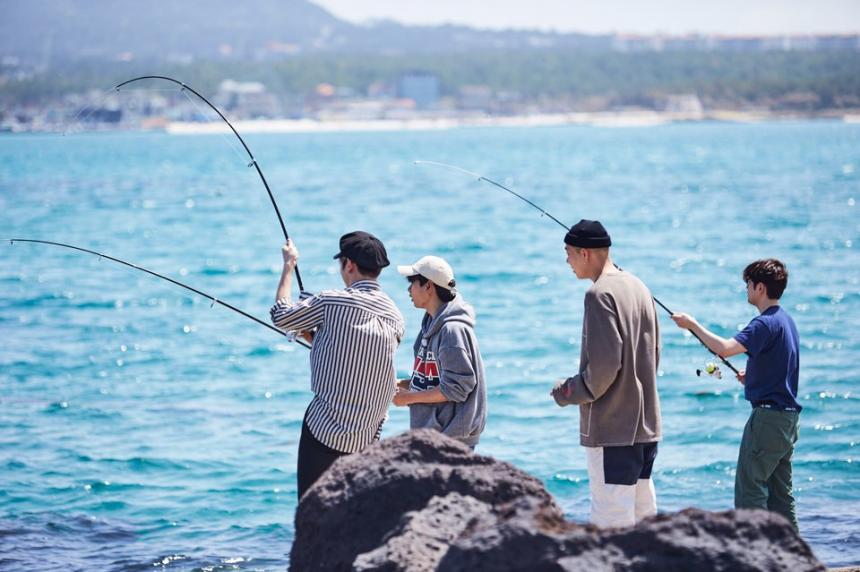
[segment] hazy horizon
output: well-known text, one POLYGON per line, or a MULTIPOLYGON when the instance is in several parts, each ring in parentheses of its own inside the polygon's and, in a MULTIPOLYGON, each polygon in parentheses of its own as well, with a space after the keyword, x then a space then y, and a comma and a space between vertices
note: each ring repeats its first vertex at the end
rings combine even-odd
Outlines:
POLYGON ((661 34, 672 35, 700 34, 757 35, 851 34, 860 33, 860 3, 852 0, 820 0, 815 3, 796 1, 758 0, 753 4, 740 0, 725 0, 721 2, 684 2, 676 0, 653 0, 646 3, 633 0, 604 0, 598 4, 586 1, 533 0, 527 4, 510 0, 495 0, 492 11, 488 10, 486 3, 475 0, 439 0, 429 3, 412 0, 312 0, 340 18, 362 24, 384 19, 412 25, 456 24, 485 29, 536 29, 544 31, 575 32, 591 34, 622 33, 649 35, 661 34))

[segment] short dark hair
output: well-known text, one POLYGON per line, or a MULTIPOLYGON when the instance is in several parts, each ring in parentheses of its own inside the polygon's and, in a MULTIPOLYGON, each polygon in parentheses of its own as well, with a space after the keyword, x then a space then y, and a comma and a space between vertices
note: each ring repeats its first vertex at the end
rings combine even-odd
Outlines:
MULTIPOLYGON (((372 268, 365 267, 353 261, 355 263, 360 274, 369 278, 376 279, 380 275, 382 268, 370 269, 372 268)), ((347 259, 349 258, 341 256, 339 259, 341 267, 342 269, 345 265, 347 259)))
MULTIPOLYGON (((433 283, 433 285, 437 295, 441 301, 446 303, 451 301, 456 297, 456 293, 433 283)), ((426 285, 430 280, 419 274, 414 275, 406 277, 409 282, 413 282, 417 280, 420 284, 422 286, 426 285)))
POLYGON ((769 298, 774 299, 780 299, 787 285, 788 279, 788 271, 784 263, 776 259, 761 259, 751 263, 743 270, 743 278, 745 282, 751 282, 754 284, 764 284, 769 298))

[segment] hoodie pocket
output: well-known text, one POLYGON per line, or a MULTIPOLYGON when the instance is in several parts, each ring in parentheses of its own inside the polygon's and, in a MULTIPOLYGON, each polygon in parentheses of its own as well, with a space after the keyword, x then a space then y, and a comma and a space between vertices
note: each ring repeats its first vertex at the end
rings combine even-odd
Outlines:
POLYGON ((436 408, 434 412, 434 419, 440 431, 447 434, 446 432, 455 416, 456 410, 456 405, 448 405, 436 408))

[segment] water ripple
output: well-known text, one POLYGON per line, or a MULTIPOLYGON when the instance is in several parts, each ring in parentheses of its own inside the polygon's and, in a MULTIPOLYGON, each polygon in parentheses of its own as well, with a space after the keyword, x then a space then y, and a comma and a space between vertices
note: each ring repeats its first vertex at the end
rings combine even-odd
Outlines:
MULTIPOLYGON (((542 477, 569 516, 587 519, 588 490, 576 408, 557 408, 547 394, 553 382, 577 371, 581 341, 582 299, 590 283, 576 280, 565 263, 561 229, 505 193, 473 181, 410 165, 415 156, 457 163, 505 181, 564 221, 599 218, 612 233, 614 260, 640 277, 671 309, 689 312, 724 336, 732 335, 756 314, 743 297, 742 269, 752 258, 785 257, 793 275, 783 303, 794 314, 801 336, 801 433, 794 459, 801 530, 827 564, 847 564, 860 553, 858 506, 860 502, 860 427, 856 422, 860 385, 854 358, 860 348, 860 240, 857 236, 857 126, 823 123, 747 125, 682 125, 629 132, 575 128, 282 136, 260 135, 255 146, 302 251, 302 277, 313 292, 343 285, 332 252, 341 233, 363 227, 384 239, 393 264, 405 264, 431 252, 445 256, 456 270, 459 290, 478 312, 478 335, 487 371, 490 417, 479 449, 542 477), (416 213, 437 213, 428 233, 416 213)), ((293 535, 296 448, 309 391, 308 353, 278 335, 209 302, 126 268, 58 249, 0 243, 0 485, 0 567, 25 570, 283 570, 293 535)), ((0 226, 11 234, 63 239, 163 271, 265 319, 281 269, 279 229, 267 198, 220 138, 132 134, 0 138, 2 172, 0 226)), ((654 471, 662 510, 732 507, 734 463, 749 408, 735 379, 697 379, 695 370, 714 358, 661 314, 662 350, 660 385, 665 435, 654 471)), ((411 344, 422 315, 409 301, 403 278, 389 269, 379 279, 406 316, 408 334, 397 355, 397 372, 407 376, 412 364, 411 344)), ((408 412, 392 408, 385 437, 408 427, 408 412)))

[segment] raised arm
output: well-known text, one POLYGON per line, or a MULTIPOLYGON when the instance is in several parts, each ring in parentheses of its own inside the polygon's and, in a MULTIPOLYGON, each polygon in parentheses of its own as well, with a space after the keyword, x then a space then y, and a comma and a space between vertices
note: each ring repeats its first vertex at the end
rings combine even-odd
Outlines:
POLYGON ((291 293, 292 287, 292 273, 297 264, 299 255, 298 250, 292 242, 292 240, 287 240, 286 244, 282 247, 283 267, 278 287, 276 292, 275 303, 281 300, 291 301, 292 297, 291 293))
MULTIPOLYGON (((317 296, 306 298, 296 303, 292 302, 292 272, 298 262, 299 252, 290 239, 282 248, 283 268, 279 284, 276 293, 275 303, 270 311, 271 319, 274 325, 282 329, 290 331, 309 332, 314 328, 322 325, 325 311, 322 299, 317 296)), ((306 340, 310 341, 309 336, 305 336, 306 340)))

